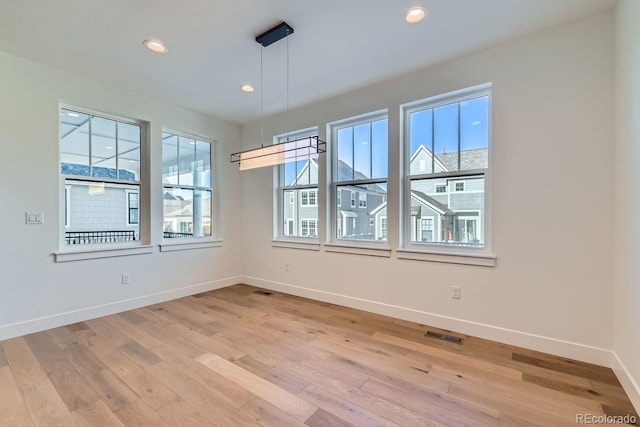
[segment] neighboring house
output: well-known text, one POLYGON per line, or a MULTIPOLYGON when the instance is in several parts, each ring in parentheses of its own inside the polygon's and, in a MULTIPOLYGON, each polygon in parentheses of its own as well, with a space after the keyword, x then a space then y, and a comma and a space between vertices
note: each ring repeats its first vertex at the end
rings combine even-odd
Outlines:
MULTIPOLYGON (((413 181, 410 193, 411 221, 410 238, 412 242, 423 242, 456 243, 463 245, 476 245, 484 243, 484 190, 483 177, 451 178, 452 177, 417 180, 413 181)), ((433 165, 434 173, 453 171, 458 170, 458 152, 436 154, 435 159, 430 150, 421 145, 410 159, 411 176, 430 173, 433 165)), ((460 152, 460 170, 486 169, 488 152, 485 147, 480 149, 464 150, 460 152)), ((387 213, 385 202, 371 212, 375 216, 376 238, 386 233, 386 221, 387 213)))
MULTIPOLYGON (((377 206, 386 201, 386 191, 377 185, 368 185, 366 189, 364 186, 338 186, 337 193, 337 222, 335 230, 339 238, 350 239, 375 239, 375 228, 374 219, 370 212, 372 207, 377 206)), ((316 159, 311 159, 304 164, 296 177, 288 186, 308 185, 317 187, 284 191, 283 217, 284 221, 284 236, 291 236, 316 237, 318 229, 318 197, 317 178, 310 181, 310 177, 317 177, 318 164, 316 159), (308 168, 312 168, 310 174, 308 168)), ((351 176, 351 168, 343 162, 339 162, 338 169, 338 174, 342 181, 351 176)), ((367 179, 364 175, 356 171, 355 179, 367 179)))

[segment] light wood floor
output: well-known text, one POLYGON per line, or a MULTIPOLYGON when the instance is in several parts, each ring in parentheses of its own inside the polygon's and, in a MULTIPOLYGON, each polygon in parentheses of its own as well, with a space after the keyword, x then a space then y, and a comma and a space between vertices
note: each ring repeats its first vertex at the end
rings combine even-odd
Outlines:
POLYGON ((425 330, 444 332, 426 326, 274 292, 265 293, 254 287, 241 285, 0 342, 0 425, 5 426, 196 426, 347 426, 399 425, 404 426, 551 426, 576 425, 576 414, 637 415, 613 373, 609 369, 461 335, 465 342, 459 345, 424 336, 425 330))

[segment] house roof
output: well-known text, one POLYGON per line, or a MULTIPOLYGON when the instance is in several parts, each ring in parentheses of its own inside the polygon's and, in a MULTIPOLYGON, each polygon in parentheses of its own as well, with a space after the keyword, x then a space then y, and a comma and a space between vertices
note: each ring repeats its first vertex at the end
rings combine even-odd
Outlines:
MULTIPOLYGON (((488 148, 476 148, 478 149, 460 150, 460 170, 468 170, 483 169, 487 168, 488 162, 488 148)), ((450 152, 448 153, 444 153, 436 154, 436 159, 442 163, 448 171, 454 171, 458 170, 458 152, 450 152)))
POLYGON ((411 190, 412 198, 416 198, 423 203, 429 206, 436 211, 443 215, 448 214, 453 214, 454 212, 445 205, 434 198, 425 194, 425 193, 415 190, 411 190))

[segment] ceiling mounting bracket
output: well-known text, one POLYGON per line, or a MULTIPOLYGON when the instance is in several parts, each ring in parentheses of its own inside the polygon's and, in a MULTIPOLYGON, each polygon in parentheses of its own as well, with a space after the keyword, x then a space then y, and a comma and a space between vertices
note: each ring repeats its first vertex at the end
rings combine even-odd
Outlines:
POLYGON ((260 35, 256 36, 255 40, 264 47, 266 47, 290 35, 294 32, 293 28, 284 21, 279 24, 266 31, 260 35))

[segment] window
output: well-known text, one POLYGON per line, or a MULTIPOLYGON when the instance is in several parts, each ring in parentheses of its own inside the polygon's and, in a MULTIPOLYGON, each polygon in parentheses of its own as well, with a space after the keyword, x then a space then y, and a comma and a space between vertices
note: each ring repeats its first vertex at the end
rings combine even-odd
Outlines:
POLYGON ((341 191, 337 191, 337 202, 336 202, 338 207, 342 206, 341 205, 341 196, 342 192, 341 191))
POLYGON ((404 190, 405 201, 403 223, 405 238, 408 246, 421 244, 423 248, 436 246, 446 251, 448 247, 463 248, 487 248, 486 225, 484 221, 487 201, 485 197, 485 178, 489 171, 490 115, 490 84, 409 104, 403 107, 403 117, 405 128, 406 159, 407 163, 404 190))
POLYGON ((134 225, 139 223, 139 194, 135 192, 127 192, 127 216, 129 225, 134 225))
POLYGON ((162 133, 162 170, 163 190, 164 238, 190 238, 212 236, 212 197, 213 193, 212 180, 212 143, 202 138, 166 131, 162 133))
POLYGON ((315 190, 302 190, 301 193, 301 205, 304 206, 317 206, 317 189, 315 190))
POLYGON ((302 219, 301 222, 301 236, 308 237, 317 237, 317 228, 318 220, 316 219, 302 219))
POLYGON ((123 119, 112 118, 81 111, 77 109, 62 107, 60 111, 59 122, 60 136, 60 172, 64 178, 65 204, 65 227, 63 239, 65 246, 140 241, 140 227, 141 157, 143 125, 139 122, 123 119), (130 194, 136 194, 135 211, 131 210, 130 194))
MULTIPOLYGON (((278 220, 275 235, 279 238, 317 238, 318 216, 318 163, 316 158, 306 159, 301 159, 288 162, 281 165, 274 166, 276 176, 277 188, 274 201, 278 207, 278 220)), ((274 143, 293 141, 311 136, 317 136, 317 128, 312 128, 274 137, 274 143)))
POLYGON ((359 207, 362 208, 366 208, 367 206, 367 194, 361 192, 359 195, 359 207))
POLYGON ((345 120, 331 124, 332 164, 332 172, 331 193, 335 194, 344 191, 349 191, 351 196, 349 208, 336 205, 331 209, 336 220, 336 227, 332 232, 332 239, 344 239, 364 241, 386 241, 386 234, 381 231, 382 223, 376 219, 386 215, 386 201, 388 166, 388 122, 385 111, 357 118, 345 120))

